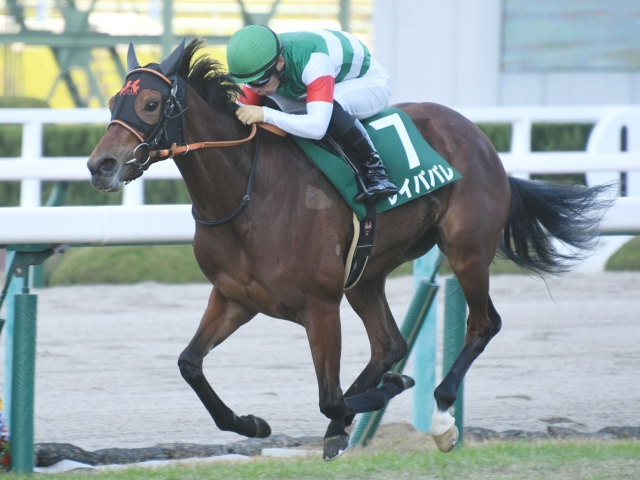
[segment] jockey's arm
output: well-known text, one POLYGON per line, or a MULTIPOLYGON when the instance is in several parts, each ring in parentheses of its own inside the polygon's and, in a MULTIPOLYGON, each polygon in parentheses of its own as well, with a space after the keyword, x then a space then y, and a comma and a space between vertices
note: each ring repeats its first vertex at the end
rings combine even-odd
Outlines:
MULTIPOLYGON (((307 87, 307 113, 299 115, 295 114, 289 114, 263 106, 264 122, 272 124, 291 134, 310 139, 321 139, 326 133, 333 110, 333 100, 335 80, 333 76, 334 66, 327 54, 313 54, 310 60, 306 65, 302 75, 302 81, 307 87)), ((245 104, 259 105, 260 97, 248 87, 244 87, 240 101, 245 104)))
POLYGON ((264 121, 272 124, 286 131, 291 134, 306 138, 315 139, 321 139, 326 133, 331 117, 333 110, 333 94, 335 79, 330 74, 316 79, 307 85, 307 113, 299 115, 288 114, 283 112, 266 107, 263 107, 264 115, 264 121))
POLYGON ((258 106, 261 102, 262 96, 254 92, 248 85, 244 84, 240 95, 237 100, 238 104, 243 105, 251 105, 258 106))

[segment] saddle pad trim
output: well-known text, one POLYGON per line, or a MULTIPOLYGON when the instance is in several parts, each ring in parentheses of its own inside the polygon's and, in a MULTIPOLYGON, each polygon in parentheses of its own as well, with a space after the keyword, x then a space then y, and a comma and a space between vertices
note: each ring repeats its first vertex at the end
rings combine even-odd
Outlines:
POLYGON ((346 291, 356 286, 363 274, 365 269, 368 262, 368 256, 367 256, 362 267, 358 276, 353 282, 353 283, 344 289, 346 291))
MULTIPOLYGON (((352 267, 353 258, 359 238, 360 232, 360 223, 356 214, 353 212, 353 219, 354 233, 350 249, 347 258, 345 265, 345 272, 344 277, 343 286, 346 286, 352 267)), ((349 287, 352 288, 357 281, 349 287)))
POLYGON ((376 228, 376 210, 374 205, 370 203, 366 205, 366 217, 362 220, 358 219, 358 223, 354 222, 354 227, 359 228, 359 232, 357 238, 357 242, 349 267, 349 274, 344 285, 344 290, 348 290, 354 287, 360 279, 365 269, 372 251, 376 228))

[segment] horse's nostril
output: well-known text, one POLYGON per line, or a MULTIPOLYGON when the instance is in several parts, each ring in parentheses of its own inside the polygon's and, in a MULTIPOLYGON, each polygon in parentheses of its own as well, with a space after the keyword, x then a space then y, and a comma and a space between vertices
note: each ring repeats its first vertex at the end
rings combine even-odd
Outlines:
POLYGON ((111 173, 116 170, 118 164, 117 160, 111 157, 105 157, 100 160, 96 165, 97 169, 100 174, 106 174, 111 173))

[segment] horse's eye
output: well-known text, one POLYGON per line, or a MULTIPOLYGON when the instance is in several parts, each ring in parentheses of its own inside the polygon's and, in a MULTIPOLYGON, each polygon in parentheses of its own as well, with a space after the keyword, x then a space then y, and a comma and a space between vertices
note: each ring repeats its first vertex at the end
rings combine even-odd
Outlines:
POLYGON ((157 102, 153 101, 149 102, 148 102, 145 107, 144 110, 148 112, 152 112, 154 111, 158 108, 159 104, 157 102))

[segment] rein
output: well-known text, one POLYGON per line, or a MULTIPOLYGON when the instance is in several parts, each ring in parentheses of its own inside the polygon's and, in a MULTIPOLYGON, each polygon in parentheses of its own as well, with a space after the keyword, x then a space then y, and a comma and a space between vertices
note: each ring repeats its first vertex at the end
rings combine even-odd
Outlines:
MULTIPOLYGON (((135 152, 142 146, 150 146, 144 142, 138 145, 134 151, 134 158, 125 163, 136 165, 143 173, 153 164, 163 160, 172 159, 177 155, 182 155, 192 151, 207 148, 217 148, 238 146, 251 140, 256 135, 257 129, 255 122, 248 137, 239 140, 199 142, 195 143, 178 146, 175 143, 168 149, 149 150, 147 154, 147 160, 140 164, 135 156, 135 152)), ((129 127, 118 121, 112 121, 126 128, 134 133, 137 138, 141 138, 139 134, 129 127)))
MULTIPOLYGON (((245 193, 241 203, 232 213, 218 220, 207 221, 198 218, 192 204, 192 217, 198 224, 206 226, 216 226, 234 218, 246 205, 250 199, 250 195, 259 149, 259 136, 256 136, 256 145, 249 176, 245 193)), ((227 146, 233 146, 245 142, 253 137, 257 133, 256 125, 252 123, 252 134, 246 139, 238 141, 222 142, 203 142, 193 145, 212 144, 225 144, 223 145, 207 145, 194 148, 206 148, 218 146, 226 147, 227 146)))
MULTIPOLYGON (((199 142, 185 145, 177 146, 175 142, 170 149, 161 149, 148 151, 148 159, 143 163, 139 163, 135 157, 136 150, 144 145, 149 146, 144 142, 138 145, 134 151, 134 158, 125 164, 134 164, 137 168, 137 178, 153 164, 163 160, 172 159, 177 155, 183 155, 191 151, 208 148, 218 148, 238 146, 247 142, 256 137, 256 145, 246 189, 240 205, 230 214, 220 219, 208 221, 198 218, 195 212, 193 205, 191 211, 193 219, 199 224, 206 226, 216 226, 226 222, 237 216, 250 200, 250 195, 259 149, 259 138, 257 135, 257 127, 254 122, 248 137, 239 140, 199 142)), ((134 130, 118 121, 115 122, 131 131, 136 137, 140 138, 138 133, 134 130)))

